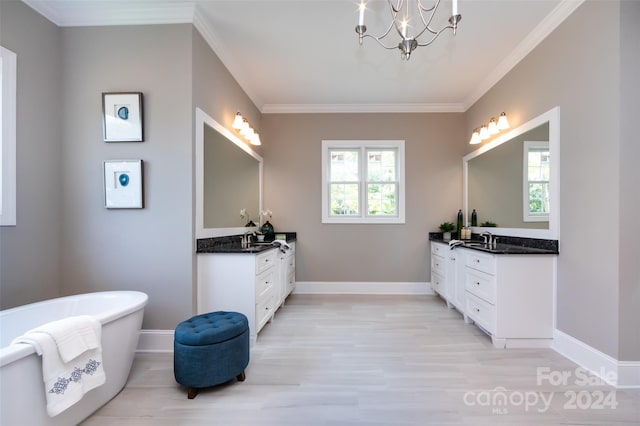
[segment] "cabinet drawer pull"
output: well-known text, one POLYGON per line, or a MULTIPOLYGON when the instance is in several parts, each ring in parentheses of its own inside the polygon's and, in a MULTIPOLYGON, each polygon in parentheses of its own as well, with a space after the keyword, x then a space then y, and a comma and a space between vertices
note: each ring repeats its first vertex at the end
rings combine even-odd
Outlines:
POLYGON ((476 285, 480 286, 480 282, 476 282, 476 285))
POLYGON ((476 308, 476 312, 479 313, 480 311, 480 309, 478 308, 476 308))

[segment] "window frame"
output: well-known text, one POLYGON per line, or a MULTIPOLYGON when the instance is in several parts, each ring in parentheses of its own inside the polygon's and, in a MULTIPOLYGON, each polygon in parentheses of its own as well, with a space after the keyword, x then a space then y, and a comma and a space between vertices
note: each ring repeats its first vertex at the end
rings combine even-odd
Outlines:
POLYGON ((405 224, 405 140, 322 140, 322 223, 333 224, 405 224), (396 151, 396 176, 397 188, 396 192, 397 214, 392 216, 369 216, 367 202, 368 186, 366 165, 368 160, 365 155, 368 150, 387 149, 396 151), (347 150, 359 150, 360 156, 358 177, 359 197, 359 216, 339 216, 331 215, 330 196, 330 162, 330 151, 334 149, 347 150))
POLYGON ((0 59, 1 73, 0 78, 1 90, 0 97, 1 101, 0 142, 0 226, 16 226, 16 103, 17 71, 17 55, 4 47, 0 46, 0 59))
MULTIPOLYGON (((549 212, 545 213, 532 213, 529 211, 530 197, 530 182, 545 183, 549 186, 549 195, 550 193, 550 175, 548 181, 529 181, 529 152, 532 150, 541 150, 545 149, 550 152, 550 146, 548 141, 524 141, 523 146, 523 222, 545 222, 549 221, 549 212)), ((549 160, 549 173, 551 173, 551 160, 549 160)))

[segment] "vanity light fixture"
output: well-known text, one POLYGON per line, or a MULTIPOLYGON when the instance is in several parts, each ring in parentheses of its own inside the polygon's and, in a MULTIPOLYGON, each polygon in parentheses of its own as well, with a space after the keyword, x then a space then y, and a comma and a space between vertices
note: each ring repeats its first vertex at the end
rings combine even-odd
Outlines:
POLYGON ((449 24, 437 29, 430 28, 441 0, 433 0, 433 4, 425 7, 423 4, 426 0, 388 0, 388 5, 391 16, 391 20, 385 32, 378 36, 366 34, 367 28, 364 24, 364 13, 366 9, 366 0, 361 0, 359 7, 359 20, 355 30, 358 34, 359 42, 362 46, 364 36, 372 38, 381 46, 386 49, 400 49, 402 60, 409 60, 411 54, 417 47, 427 46, 434 42, 443 31, 451 29, 455 37, 457 27, 462 18, 458 11, 458 0, 452 0, 451 15, 448 20, 449 24), (384 37, 398 35, 400 40, 395 44, 388 45, 383 42, 384 37))
POLYGON ((242 116, 240 112, 237 112, 233 122, 232 127, 246 139, 250 144, 255 145, 261 145, 259 134, 252 128, 246 119, 242 116))
POLYGON ((469 144, 478 144, 485 140, 489 139, 503 130, 508 129, 510 126, 505 112, 502 112, 497 120, 495 118, 491 118, 488 125, 483 124, 480 128, 475 128, 473 132, 469 144))
POLYGON ((498 128, 497 124, 497 120, 495 118, 491 118, 491 119, 488 125, 488 129, 489 135, 494 135, 499 133, 500 131, 498 128))
POLYGON ((469 143, 472 144, 477 144, 481 143, 481 140, 478 127, 473 131, 471 139, 469 143))
POLYGON ((488 128, 486 125, 482 125, 480 129, 480 139, 483 140, 489 139, 490 135, 488 128))
POLYGON ((497 124, 497 128, 500 130, 504 130, 510 128, 510 126, 505 112, 502 112, 499 117, 497 124))

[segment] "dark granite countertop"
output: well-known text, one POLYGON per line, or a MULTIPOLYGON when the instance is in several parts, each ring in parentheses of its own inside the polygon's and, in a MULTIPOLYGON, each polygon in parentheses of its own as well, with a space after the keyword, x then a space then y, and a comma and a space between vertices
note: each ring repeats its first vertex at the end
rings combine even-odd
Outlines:
MULTIPOLYGON (((493 254, 513 255, 524 254, 529 255, 543 254, 559 255, 558 240, 551 240, 494 235, 498 240, 497 244, 491 245, 485 244, 479 235, 473 234, 471 239, 466 240, 462 240, 460 247, 481 251, 493 254)), ((450 243, 442 238, 442 233, 434 232, 429 234, 429 240, 444 243, 450 243)))
MULTIPOLYGON (((196 240, 196 253, 244 253, 255 254, 277 247, 277 244, 273 244, 273 240, 261 242, 256 241, 247 246, 242 246, 242 235, 206 238, 196 240)), ((292 242, 296 240, 296 232, 277 232, 277 234, 285 234, 287 242, 292 242)))

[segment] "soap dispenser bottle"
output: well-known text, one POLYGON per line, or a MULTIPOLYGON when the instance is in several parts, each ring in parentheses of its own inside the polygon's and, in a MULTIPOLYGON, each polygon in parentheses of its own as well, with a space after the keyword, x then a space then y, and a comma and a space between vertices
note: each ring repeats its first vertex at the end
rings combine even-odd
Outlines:
POLYGON ((457 215, 457 228, 458 238, 460 239, 462 238, 463 222, 463 214, 461 210, 460 209, 457 215))
POLYGON ((473 209, 471 217, 471 226, 477 226, 477 213, 475 209, 473 209))

